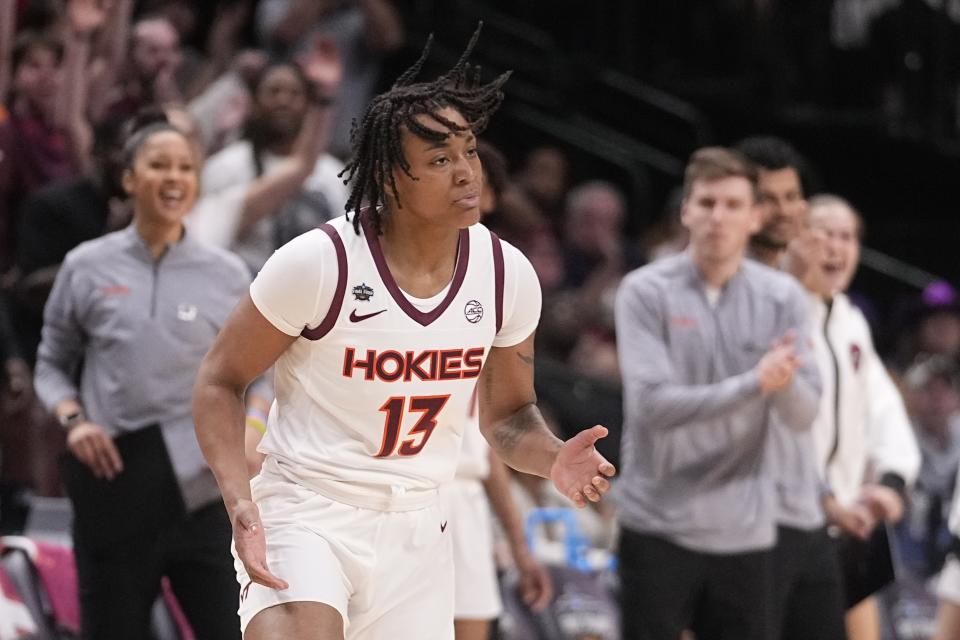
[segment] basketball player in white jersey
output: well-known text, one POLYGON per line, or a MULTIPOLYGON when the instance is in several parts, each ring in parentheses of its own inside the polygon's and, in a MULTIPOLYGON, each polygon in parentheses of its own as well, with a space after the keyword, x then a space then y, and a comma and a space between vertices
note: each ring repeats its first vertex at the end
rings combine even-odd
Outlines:
POLYGON ((548 478, 579 507, 601 499, 615 470, 593 447, 607 430, 597 425, 562 443, 550 432, 537 409, 533 383, 533 336, 541 306, 536 274, 522 255, 478 224, 480 177, 475 138, 499 103, 506 74, 481 87, 465 61, 477 37, 451 71, 432 82, 413 82, 428 52, 385 93, 374 99, 354 132, 354 158, 346 169, 352 184, 348 215, 287 243, 268 261, 202 363, 195 386, 194 411, 199 442, 218 481, 233 524, 236 565, 241 588, 240 619, 245 638, 448 640, 454 638, 451 545, 436 500, 437 486, 453 476, 470 397, 479 382, 481 431, 498 455, 513 468, 548 478), (276 394, 260 450, 267 455, 260 474, 248 482, 243 447, 243 389, 273 364, 276 394))

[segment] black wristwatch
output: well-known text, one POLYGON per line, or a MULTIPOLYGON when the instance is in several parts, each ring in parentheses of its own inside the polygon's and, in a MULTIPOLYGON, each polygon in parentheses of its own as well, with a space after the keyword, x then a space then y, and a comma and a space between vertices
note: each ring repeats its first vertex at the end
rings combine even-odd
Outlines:
POLYGON ((87 420, 85 413, 82 409, 79 409, 70 413, 59 416, 58 420, 61 426, 67 431, 76 425, 87 420))

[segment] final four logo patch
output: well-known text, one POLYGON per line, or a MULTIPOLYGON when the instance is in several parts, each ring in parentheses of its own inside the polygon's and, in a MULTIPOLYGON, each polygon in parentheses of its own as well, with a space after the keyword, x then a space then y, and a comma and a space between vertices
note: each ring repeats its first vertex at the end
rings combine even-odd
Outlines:
POLYGON ((465 304, 464 312, 466 319, 471 323, 478 323, 483 316, 483 306, 476 300, 470 300, 465 304))
POLYGON ((352 293, 357 301, 367 301, 371 299, 374 293, 373 289, 364 283, 362 283, 352 288, 352 293))

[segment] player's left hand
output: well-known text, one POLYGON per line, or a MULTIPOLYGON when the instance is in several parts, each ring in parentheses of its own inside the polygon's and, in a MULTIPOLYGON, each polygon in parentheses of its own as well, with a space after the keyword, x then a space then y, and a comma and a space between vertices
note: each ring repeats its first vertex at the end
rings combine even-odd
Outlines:
POLYGON ((579 508, 585 507, 588 501, 599 502, 602 496, 609 490, 610 484, 607 478, 615 474, 615 467, 601 455, 594 446, 597 441, 607 435, 608 431, 605 427, 598 425, 582 431, 563 443, 551 468, 550 476, 558 490, 572 501, 579 508))
POLYGON ((531 555, 527 554, 514 559, 519 573, 519 583, 518 587, 523 603, 535 613, 540 613, 549 605, 553 598, 554 592, 551 576, 544 566, 538 562, 531 555))
POLYGON ((257 506, 252 500, 240 499, 233 510, 232 519, 234 544, 239 558, 243 564, 248 575, 252 581, 272 589, 283 590, 289 587, 288 583, 272 573, 268 567, 266 555, 266 542, 263 526, 257 506))

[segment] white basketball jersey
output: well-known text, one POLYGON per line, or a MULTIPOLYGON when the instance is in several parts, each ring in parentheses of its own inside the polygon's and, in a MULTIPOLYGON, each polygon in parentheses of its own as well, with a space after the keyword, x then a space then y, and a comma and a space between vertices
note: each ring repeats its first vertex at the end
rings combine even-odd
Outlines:
MULTIPOLYGON (((534 273, 522 255, 478 224, 461 231, 454 277, 446 289, 429 301, 413 301, 398 287, 387 267, 377 235, 365 224, 360 236, 343 216, 295 240, 277 252, 251 287, 251 298, 264 316, 280 329, 290 333, 299 326, 307 327, 275 364, 276 398, 260 450, 292 465, 304 477, 345 482, 362 489, 363 485, 409 489, 431 489, 453 477, 476 384, 495 337, 499 346, 518 343, 532 333, 539 315, 539 287, 534 273), (309 281, 310 260, 325 273, 319 288, 334 288, 332 296, 321 293, 317 299, 333 301, 310 310, 310 321, 300 323, 279 307, 287 303, 270 289, 271 285, 295 292, 298 278, 309 281), (512 294, 536 298, 534 318, 496 336, 504 320, 505 249, 508 257, 507 274, 534 280, 512 294)), ((306 297, 318 295, 308 289, 306 297)))

